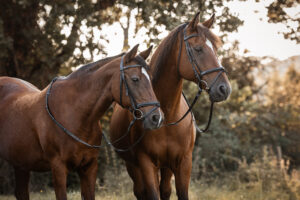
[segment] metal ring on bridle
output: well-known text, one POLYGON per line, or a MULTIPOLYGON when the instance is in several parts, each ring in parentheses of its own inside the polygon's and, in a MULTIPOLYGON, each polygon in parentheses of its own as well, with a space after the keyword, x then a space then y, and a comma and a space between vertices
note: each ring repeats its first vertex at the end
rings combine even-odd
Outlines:
POLYGON ((204 80, 202 79, 199 81, 200 84, 199 87, 201 87, 202 89, 207 90, 208 91, 211 88, 208 86, 208 83, 204 80), (202 88, 202 84, 205 86, 205 88, 202 88), (201 84, 201 83, 203 83, 201 84))
POLYGON ((144 113, 139 109, 134 109, 132 113, 133 113, 133 117, 138 120, 142 119, 144 117, 144 113))

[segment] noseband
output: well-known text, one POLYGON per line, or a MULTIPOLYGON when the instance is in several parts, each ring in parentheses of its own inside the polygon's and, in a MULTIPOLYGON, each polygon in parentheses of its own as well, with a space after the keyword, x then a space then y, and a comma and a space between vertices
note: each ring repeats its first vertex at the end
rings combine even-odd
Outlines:
MULTIPOLYGON (((197 87, 198 85, 198 91, 191 105, 188 104, 189 108, 186 112, 178 121, 171 123, 167 124, 167 126, 174 125, 178 124, 181 121, 186 117, 189 112, 191 112, 193 107, 197 101, 203 90, 202 86, 204 83, 205 88, 203 89, 209 92, 219 78, 223 72, 226 73, 226 72, 225 68, 221 66, 215 68, 202 71, 195 58, 195 56, 191 47, 188 41, 191 38, 200 36, 201 35, 194 33, 196 34, 187 35, 186 30, 187 30, 187 26, 185 23, 185 27, 183 31, 183 38, 180 43, 180 48, 177 61, 177 70, 180 75, 179 66, 182 49, 182 40, 184 41, 186 49, 186 51, 189 61, 191 64, 196 78, 198 82, 197 87), (216 76, 209 87, 208 83, 203 79, 204 76, 215 72, 219 72, 216 76)), ((208 129, 210 125, 212 117, 213 109, 214 102, 211 101, 210 111, 208 123, 204 129, 198 129, 199 132, 206 132, 208 129)), ((187 103, 188 103, 186 96, 182 93, 187 103)))
MULTIPOLYGON (((120 104, 123 108, 122 102, 123 84, 125 85, 125 90, 126 96, 128 96, 130 100, 131 104, 131 108, 129 108, 133 115, 133 120, 131 121, 129 126, 125 135, 122 136, 118 139, 112 143, 109 141, 107 136, 103 133, 102 133, 108 145, 110 145, 117 151, 122 151, 122 152, 130 150, 132 148, 141 141, 143 135, 132 145, 126 149, 119 149, 114 147, 113 144, 119 141, 125 137, 130 131, 136 120, 141 120, 145 118, 151 114, 153 112, 160 107, 160 103, 158 102, 150 102, 142 103, 138 104, 135 99, 126 80, 124 70, 131 68, 142 67, 146 68, 147 66, 136 64, 137 65, 132 65, 124 66, 124 54, 121 59, 120 66, 120 104), (146 107, 148 106, 153 106, 153 107, 150 111, 145 114, 139 108, 146 107)), ((62 124, 57 121, 53 115, 50 110, 48 101, 51 91, 52 87, 54 83, 58 78, 59 77, 55 77, 51 82, 50 85, 47 90, 46 97, 46 105, 45 107, 48 114, 54 123, 64 132, 78 142, 82 144, 91 148, 100 148, 103 146, 101 145, 91 145, 77 137, 77 136, 64 127, 62 124)), ((138 58, 141 59, 143 58, 138 58)))

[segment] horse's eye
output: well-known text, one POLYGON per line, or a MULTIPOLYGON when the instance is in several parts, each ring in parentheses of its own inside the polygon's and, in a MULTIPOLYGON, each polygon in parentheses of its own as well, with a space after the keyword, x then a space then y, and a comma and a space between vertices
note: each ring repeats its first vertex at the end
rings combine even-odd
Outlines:
POLYGON ((132 79, 131 80, 136 83, 139 82, 140 79, 138 78, 140 77, 134 76, 130 78, 132 79))
POLYGON ((203 49, 201 46, 198 46, 194 47, 195 50, 200 53, 201 51, 202 53, 203 49))

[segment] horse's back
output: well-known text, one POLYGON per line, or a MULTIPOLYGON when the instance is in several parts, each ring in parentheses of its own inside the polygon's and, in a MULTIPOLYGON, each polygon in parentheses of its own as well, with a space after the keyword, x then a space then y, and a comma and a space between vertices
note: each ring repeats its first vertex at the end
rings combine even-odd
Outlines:
POLYGON ((20 79, 8 77, 0 77, 0 101, 7 97, 7 96, 20 93, 20 94, 26 92, 38 92, 39 90, 33 85, 28 82, 24 81, 20 79))
POLYGON ((18 108, 23 107, 19 104, 31 104, 37 95, 35 95, 40 93, 40 90, 36 87, 28 82, 24 81, 20 79, 8 77, 0 77, 0 110, 3 112, 0 115, 0 120, 2 115, 2 117, 5 112, 5 110, 10 110, 15 108, 12 107, 16 106, 16 102, 21 102, 19 103, 18 104, 18 108))

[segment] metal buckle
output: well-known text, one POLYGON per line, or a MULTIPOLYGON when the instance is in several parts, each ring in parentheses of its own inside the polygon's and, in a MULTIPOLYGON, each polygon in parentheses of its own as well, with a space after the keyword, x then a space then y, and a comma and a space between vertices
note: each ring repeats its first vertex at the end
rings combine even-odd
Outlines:
POLYGON ((144 116, 143 112, 139 109, 134 109, 132 113, 133 113, 134 118, 138 120, 142 119, 144 116))
MULTIPOLYGON (((204 88, 203 89, 208 91, 210 89, 207 82, 205 80, 201 79, 200 81, 201 82, 199 83, 204 85, 204 88)), ((203 85, 200 85, 201 89, 202 87, 201 86, 203 85)))

